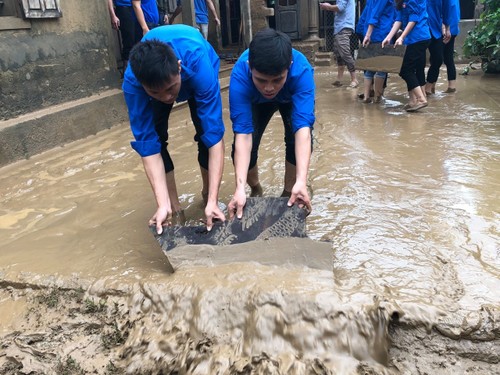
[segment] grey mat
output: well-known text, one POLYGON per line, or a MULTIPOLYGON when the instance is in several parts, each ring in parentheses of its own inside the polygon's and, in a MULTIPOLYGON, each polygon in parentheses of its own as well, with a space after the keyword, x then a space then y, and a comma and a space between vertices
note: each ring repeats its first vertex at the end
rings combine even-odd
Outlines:
POLYGON ((264 197, 266 198, 248 198, 242 219, 234 219, 230 221, 215 223, 211 231, 207 231, 205 226, 179 226, 165 227, 162 234, 158 236, 155 226, 150 226, 150 229, 159 243, 163 251, 167 252, 177 246, 202 244, 215 245, 228 245, 266 239, 274 237, 306 237, 305 221, 306 211, 295 205, 291 207, 287 206, 288 198, 264 197))

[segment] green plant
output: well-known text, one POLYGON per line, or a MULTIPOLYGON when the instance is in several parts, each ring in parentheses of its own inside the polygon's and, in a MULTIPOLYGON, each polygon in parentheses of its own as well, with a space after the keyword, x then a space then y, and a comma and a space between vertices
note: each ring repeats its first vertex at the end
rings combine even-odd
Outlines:
POLYGON ((468 34, 464 43, 464 55, 470 57, 481 57, 483 64, 482 66, 484 70, 490 63, 500 64, 500 0, 480 0, 484 5, 484 12, 481 14, 479 23, 468 34))

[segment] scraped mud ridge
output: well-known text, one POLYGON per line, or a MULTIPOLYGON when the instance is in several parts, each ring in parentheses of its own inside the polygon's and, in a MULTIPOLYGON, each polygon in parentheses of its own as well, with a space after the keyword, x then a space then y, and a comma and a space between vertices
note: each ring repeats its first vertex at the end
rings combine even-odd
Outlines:
MULTIPOLYGON (((232 265, 234 276, 228 279, 217 278, 223 270, 212 269, 212 280, 202 271, 192 270, 184 274, 182 283, 172 277, 144 282, 118 284, 104 280, 89 282, 81 280, 22 282, 2 281, 0 310, 2 314, 0 374, 302 374, 498 374, 500 351, 499 307, 483 306, 477 311, 441 317, 434 321, 413 320, 394 303, 374 297, 372 304, 344 303, 334 291, 305 295, 298 285, 287 285, 287 290, 265 289, 261 280, 280 278, 284 272, 272 267, 254 267, 254 273, 260 280, 259 287, 244 275, 245 265, 232 265), (200 278, 206 279, 205 285, 199 284, 200 278)), ((287 269, 287 277, 305 280, 321 270, 287 269)))

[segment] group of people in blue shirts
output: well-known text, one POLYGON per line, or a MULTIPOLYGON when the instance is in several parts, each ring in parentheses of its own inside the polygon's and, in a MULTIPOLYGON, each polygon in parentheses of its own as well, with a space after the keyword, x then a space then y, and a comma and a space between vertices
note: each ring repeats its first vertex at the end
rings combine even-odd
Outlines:
MULTIPOLYGON (((460 10, 459 0, 367 0, 366 5, 358 23, 356 30, 358 34, 363 35, 362 45, 366 46, 370 43, 381 43, 383 48, 389 46, 395 38, 394 46, 402 45, 406 46, 400 73, 406 83, 410 101, 404 106, 407 112, 414 112, 427 106, 427 96, 434 94, 440 68, 443 62, 447 65, 448 87, 445 92, 452 93, 456 91, 456 70, 453 57, 454 51, 454 41, 459 32, 460 10), (427 49, 430 56, 430 65, 426 77, 425 72, 427 49)), ((364 71, 365 89, 362 98, 367 103, 373 101, 378 102, 382 96, 387 73, 380 72, 364 71)))
MULTIPOLYGON (((112 27, 120 32, 122 45, 121 56, 125 66, 127 65, 129 55, 130 51, 135 44, 141 40, 144 35, 152 29, 159 26, 172 23, 177 15, 182 11, 182 4, 181 0, 176 1, 177 8, 170 15, 166 11, 166 6, 163 0, 108 0, 108 8, 110 15, 112 27)), ((206 40, 208 36, 209 10, 213 15, 216 23, 219 27, 220 22, 212 0, 194 0, 195 16, 196 25, 206 40)))
MULTIPOLYGON (((169 116, 175 102, 187 101, 194 126, 194 138, 197 144, 207 229, 211 229, 215 220, 225 221, 226 217, 219 207, 219 192, 223 171, 225 150, 224 137, 225 129, 219 80, 219 56, 196 28, 179 24, 158 27, 151 30, 132 48, 122 87, 128 109, 131 129, 135 140, 130 144, 141 157, 146 174, 154 193, 158 208, 150 220, 150 225, 155 225, 158 233, 176 217, 182 221, 183 211, 178 197, 173 162, 168 150, 169 134, 169 116)), ((228 207, 229 218, 241 218, 246 201, 246 185, 250 186, 251 196, 262 196, 257 163, 260 141, 271 118, 276 111, 280 111, 283 121, 286 149, 283 197, 288 197, 288 205, 298 204, 311 212, 311 202, 306 183, 312 149, 312 131, 315 120, 314 110, 315 88, 313 69, 305 56, 293 48, 289 37, 282 32, 267 28, 258 32, 234 65, 230 79, 229 110, 234 134, 231 153, 235 172, 235 190, 228 207)))
MULTIPOLYGON (((220 58, 198 29, 185 25, 168 25, 152 29, 130 50, 129 63, 124 75, 123 90, 129 114, 131 129, 135 140, 131 142, 132 147, 141 157, 146 174, 154 193, 157 208, 150 220, 160 235, 163 226, 172 222, 173 218, 183 220, 183 211, 178 197, 173 162, 168 150, 169 116, 175 102, 187 101, 194 126, 202 184, 207 230, 211 229, 215 220, 225 221, 226 217, 219 206, 219 189, 223 173, 225 149, 224 140, 225 129, 219 80, 220 58)), ((307 178, 312 148, 312 132, 315 119, 314 111, 315 91, 313 69, 305 56, 293 48, 290 39, 285 33, 267 27, 255 35, 247 50, 243 52, 233 67, 230 79, 229 110, 234 134, 231 153, 235 174, 235 190, 228 207, 229 218, 242 217, 247 195, 245 189, 249 184, 251 196, 262 196, 257 163, 259 143, 273 114, 279 110, 283 122, 285 147, 285 165, 283 197, 288 197, 288 205, 298 204, 310 212, 312 208, 307 185, 307 178)), ((455 92, 456 71, 448 66, 450 61, 453 66, 453 43, 458 31, 459 9, 458 0, 368 0, 357 29, 363 36, 363 45, 378 41, 386 48, 395 38, 394 45, 406 45, 400 75, 406 82, 410 98, 405 110, 412 112, 427 106, 427 96, 433 93, 443 58, 448 67, 449 92, 455 92), (425 78, 426 52, 429 48, 431 66, 425 78)), ((365 71, 365 87, 369 88, 373 80, 375 101, 382 96, 386 73, 365 71)), ((365 99, 370 99, 370 93, 365 91, 365 99)))

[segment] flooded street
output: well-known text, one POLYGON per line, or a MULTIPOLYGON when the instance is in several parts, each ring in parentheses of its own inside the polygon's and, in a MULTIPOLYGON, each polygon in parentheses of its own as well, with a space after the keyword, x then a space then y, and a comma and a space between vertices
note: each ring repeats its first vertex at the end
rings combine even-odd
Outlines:
MULTIPOLYGON (((63 373, 70 362, 85 373, 276 374, 500 374, 500 77, 488 77, 477 71, 457 79, 457 94, 441 94, 446 88, 442 70, 435 96, 429 98, 429 107, 417 113, 407 113, 401 108, 406 102, 404 82, 394 74, 390 75, 383 104, 361 104, 354 90, 330 85, 335 79, 334 67, 316 67, 316 120, 309 180, 314 208, 307 220, 308 239, 279 239, 205 250, 221 255, 212 262, 200 260, 194 246, 174 250, 192 255, 193 262, 184 261, 175 273, 146 225, 156 206, 139 157, 130 147, 131 132, 125 123, 93 136, 0 169, 0 338, 0 368, 2 373, 63 373), (271 264, 258 263, 260 254, 294 248, 298 255, 292 262, 287 251, 271 264), (248 262, 248 252, 256 253, 254 262, 248 262)), ((188 108, 184 107, 171 113, 170 151, 175 164, 178 189, 187 219, 196 224, 203 216, 201 184, 188 108)), ((258 161, 265 196, 278 196, 283 189, 284 147, 281 119, 275 115, 262 141, 258 161)), ((230 155, 232 136, 226 91, 223 95, 226 136, 226 160, 219 200, 228 203, 234 191, 234 175, 230 155)))

